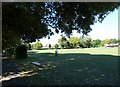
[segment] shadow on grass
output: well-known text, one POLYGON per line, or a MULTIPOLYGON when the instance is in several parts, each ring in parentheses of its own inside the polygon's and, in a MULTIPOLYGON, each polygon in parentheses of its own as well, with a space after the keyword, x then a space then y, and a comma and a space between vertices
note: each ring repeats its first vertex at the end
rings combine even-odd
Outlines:
MULTIPOLYGON (((21 77, 20 79, 24 79, 22 81, 26 80, 28 82, 23 82, 27 85, 117 85, 118 83, 118 77, 119 75, 118 70, 120 70, 118 66, 119 64, 118 65, 119 59, 118 61, 118 56, 107 55, 99 54, 94 55, 83 53, 77 53, 59 54, 56 58, 54 53, 44 53, 28 52, 28 58, 23 60, 16 60, 14 61, 18 64, 16 65, 25 64, 29 64, 34 61, 36 61, 42 64, 49 64, 50 68, 48 69, 44 69, 40 71, 35 71, 39 74, 33 76, 27 77, 21 77)), ((12 83, 13 86, 15 82, 15 86, 18 82, 19 85, 19 78, 15 78, 10 81, 7 81, 2 84, 7 85, 5 84, 9 85, 12 83), (10 84, 7 84, 8 83, 10 84)), ((19 66, 16 68, 18 68, 23 66, 19 66)), ((12 65, 11 68, 13 67, 12 65)), ((25 68, 27 68, 26 66, 25 68)), ((29 69, 31 69, 30 67, 29 69)))

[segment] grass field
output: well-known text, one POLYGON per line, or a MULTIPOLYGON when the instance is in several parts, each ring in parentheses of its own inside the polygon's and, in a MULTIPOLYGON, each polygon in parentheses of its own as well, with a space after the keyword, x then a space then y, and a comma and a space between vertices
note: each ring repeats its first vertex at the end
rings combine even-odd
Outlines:
POLYGON ((28 78, 29 85, 114 85, 118 83, 118 48, 86 48, 84 49, 59 49, 59 54, 56 58, 55 55, 55 51, 54 49, 46 50, 34 50, 28 51, 28 58, 23 60, 18 60, 18 64, 21 66, 20 69, 27 70, 35 70, 33 71, 37 74, 36 75, 30 76, 28 78), (39 68, 40 70, 39 69, 38 71, 38 67, 31 64, 32 61, 36 61, 44 65, 44 68, 39 68))

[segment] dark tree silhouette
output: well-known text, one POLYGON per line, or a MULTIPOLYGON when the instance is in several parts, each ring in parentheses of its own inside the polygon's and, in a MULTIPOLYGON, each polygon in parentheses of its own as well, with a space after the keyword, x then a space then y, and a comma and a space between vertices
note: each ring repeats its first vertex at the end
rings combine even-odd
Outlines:
POLYGON ((72 3, 64 2, 44 2, 34 3, 36 2, 23 3, 15 2, 17 3, 11 2, 13 3, 3 2, 2 5, 2 39, 3 49, 12 47, 20 45, 21 41, 26 42, 32 42, 43 37, 47 37, 46 36, 50 37, 53 33, 51 28, 49 30, 49 26, 56 30, 54 31, 58 34, 60 29, 62 31, 60 32, 65 32, 68 37, 72 32, 72 30, 76 30, 80 33, 86 34, 92 30, 90 26, 91 25, 92 25, 97 21, 102 22, 105 17, 111 12, 118 8, 120 4, 117 2, 97 2, 93 3, 89 2, 76 2, 72 3))

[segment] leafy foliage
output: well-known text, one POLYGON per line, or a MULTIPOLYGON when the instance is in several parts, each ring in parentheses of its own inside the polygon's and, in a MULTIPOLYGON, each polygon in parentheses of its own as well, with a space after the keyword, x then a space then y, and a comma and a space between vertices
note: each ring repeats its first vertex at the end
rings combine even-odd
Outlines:
POLYGON ((72 48, 77 48, 78 47, 80 43, 80 39, 77 37, 71 37, 69 40, 69 42, 72 48))
POLYGON ((112 44, 110 43, 114 44, 119 43, 119 40, 115 39, 104 39, 106 40, 101 40, 101 42, 99 46, 104 46, 106 44, 112 44))
POLYGON ((75 3, 67 2, 57 2, 59 3, 53 2, 48 2, 50 3, 46 3, 46 8, 48 9, 48 13, 50 13, 46 15, 46 19, 47 19, 45 23, 48 25, 49 25, 54 28, 55 28, 56 32, 60 32, 58 31, 61 30, 61 32, 65 32, 68 36, 72 33, 72 30, 77 30, 79 32, 83 32, 81 33, 86 34, 92 30, 90 26, 91 25, 92 25, 97 22, 97 21, 102 22, 107 15, 111 12, 115 10, 114 9, 119 7, 119 3, 117 2, 112 3, 110 2, 100 2, 102 3, 98 2, 93 3, 91 2, 73 2, 75 3), (47 22, 48 21, 50 22, 47 22))
POLYGON ((65 36, 60 36, 62 37, 58 39, 58 42, 62 49, 63 48, 67 48, 68 41, 67 40, 65 36))
POLYGON ((109 39, 110 41, 110 43, 118 43, 118 40, 114 39, 109 39))
POLYGON ((102 40, 97 39, 95 40, 93 40, 92 43, 92 47, 98 47, 100 45, 101 41, 102 40))
POLYGON ((91 47, 91 43, 92 39, 89 37, 87 37, 86 40, 86 44, 87 48, 90 48, 91 47))
POLYGON ((86 36, 87 37, 83 36, 81 37, 80 38, 80 47, 83 48, 90 48, 91 47, 91 43, 92 39, 90 37, 86 36))
POLYGON ((58 39, 58 42, 61 47, 61 48, 65 48, 69 49, 74 48, 85 48, 98 47, 102 47, 106 45, 104 44, 116 44, 120 42, 120 40, 115 39, 111 39, 99 40, 101 39, 91 40, 93 39, 88 36, 83 36, 79 38, 78 37, 74 37, 74 36, 69 38, 68 41, 65 36, 62 36, 62 37, 58 39))
POLYGON ((20 2, 11 3, 3 2, 2 5, 2 36, 3 49, 9 48, 11 47, 15 47, 19 45, 21 45, 21 39, 25 41, 23 42, 33 42, 37 39, 41 39, 40 38, 53 35, 52 27, 56 31, 54 32, 59 33, 59 30, 61 30, 61 32, 66 32, 64 33, 69 37, 72 32, 72 30, 76 30, 80 33, 86 34, 92 30, 90 26, 94 24, 97 21, 102 22, 107 15, 115 9, 119 9, 118 8, 120 4, 117 2, 97 2, 93 3, 89 2, 73 2, 75 3, 67 2, 41 2, 37 3, 33 2, 27 3, 18 3, 20 2), (48 28, 51 27, 50 29, 48 28), (8 9, 9 7, 9 11, 8 9))
POLYGON ((63 37, 62 35, 62 37, 58 39, 58 42, 62 49, 63 48, 80 48, 78 47, 85 48, 90 48, 91 47, 92 39, 89 37, 80 37, 82 38, 75 37, 71 37, 67 40, 64 35, 63 37))
POLYGON ((42 47, 42 43, 38 42, 37 42, 32 45, 32 49, 40 50, 42 47))
POLYGON ((12 46, 16 46, 20 44, 22 38, 24 41, 25 42, 32 42, 39 38, 43 38, 42 37, 47 35, 49 30, 48 29, 46 25, 41 21, 43 17, 44 13, 43 4, 45 3, 3 3, 3 7, 2 10, 3 8, 2 17, 2 29, 3 37, 2 35, 3 40, 2 38, 3 48, 4 48, 12 46), (8 9, 9 7, 9 11, 8 9))

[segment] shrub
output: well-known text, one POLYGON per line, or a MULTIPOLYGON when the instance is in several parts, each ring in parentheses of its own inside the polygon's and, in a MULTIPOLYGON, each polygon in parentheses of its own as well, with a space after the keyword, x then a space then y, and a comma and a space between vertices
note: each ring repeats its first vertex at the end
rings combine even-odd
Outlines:
POLYGON ((24 45, 20 45, 22 46, 18 46, 16 49, 16 54, 15 54, 17 59, 23 59, 27 58, 27 47, 24 45))

